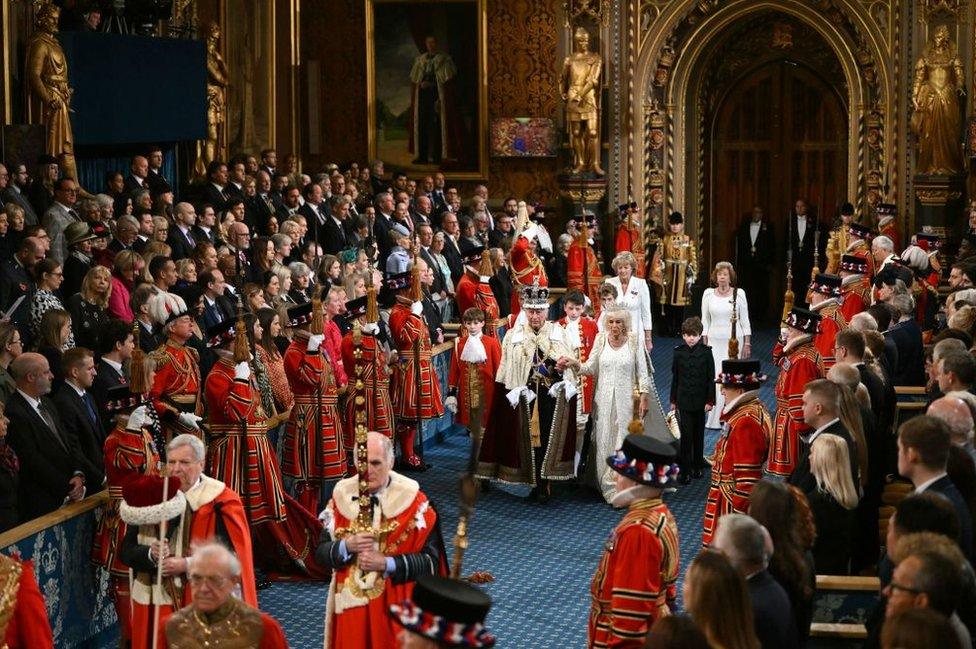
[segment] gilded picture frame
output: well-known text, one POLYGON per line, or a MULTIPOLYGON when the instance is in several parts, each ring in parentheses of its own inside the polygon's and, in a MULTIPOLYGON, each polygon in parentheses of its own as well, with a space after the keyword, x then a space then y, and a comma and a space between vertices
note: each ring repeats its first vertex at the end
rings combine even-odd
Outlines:
POLYGON ((367 102, 368 146, 370 159, 382 159, 388 170, 401 170, 411 174, 444 173, 449 179, 474 180, 487 178, 488 167, 487 24, 487 0, 366 0, 367 102))

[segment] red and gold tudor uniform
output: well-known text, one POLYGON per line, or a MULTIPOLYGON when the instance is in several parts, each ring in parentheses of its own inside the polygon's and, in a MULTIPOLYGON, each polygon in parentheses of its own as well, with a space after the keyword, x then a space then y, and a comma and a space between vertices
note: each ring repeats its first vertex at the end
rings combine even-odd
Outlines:
POLYGON ((595 649, 610 648, 641 648, 650 628, 658 618, 668 615, 677 595, 676 586, 680 568, 680 552, 677 523, 661 497, 661 489, 678 472, 673 447, 648 435, 632 434, 625 438, 621 449, 605 460, 611 468, 637 484, 616 494, 611 503, 616 507, 627 507, 627 512, 609 538, 591 583, 591 608, 588 627, 588 647, 595 649))
POLYGON ((344 479, 337 484, 328 505, 321 515, 325 529, 331 540, 323 540, 317 551, 318 559, 334 571, 328 594, 325 628, 325 647, 340 649, 367 649, 396 646, 397 627, 387 613, 389 607, 410 597, 415 580, 422 576, 446 573, 445 555, 438 525, 438 516, 416 481, 391 471, 387 485, 374 494, 373 514, 374 528, 392 528, 379 551, 387 557, 388 571, 361 574, 357 568, 356 555, 346 552, 344 537, 359 515, 359 475, 344 479), (353 585, 364 583, 371 586, 363 590, 353 585))
POLYGON ((122 502, 122 487, 126 481, 140 475, 159 475, 160 456, 152 437, 145 427, 148 423, 147 408, 152 408, 151 404, 143 405, 144 397, 130 393, 128 384, 109 388, 104 409, 113 416, 132 412, 125 423, 118 421, 104 443, 103 448, 106 482, 109 500, 98 521, 94 536, 91 559, 94 564, 101 566, 108 571, 111 582, 110 592, 115 606, 120 625, 120 635, 125 641, 131 638, 129 584, 129 567, 120 559, 120 551, 128 526, 119 518, 119 509, 122 502))
POLYGON ((847 326, 847 321, 842 314, 840 302, 842 279, 837 275, 818 273, 810 284, 811 300, 810 310, 821 317, 819 330, 814 339, 814 343, 823 361, 825 371, 830 369, 835 363, 834 346, 837 333, 847 326))
POLYGON ((296 481, 296 498, 308 511, 321 511, 319 496, 323 482, 344 478, 347 468, 347 453, 352 441, 344 436, 338 401, 339 397, 332 363, 340 360, 329 358, 322 344, 324 335, 311 335, 306 328, 312 321, 312 301, 288 309, 289 323, 294 330, 293 339, 284 354, 284 369, 295 400, 285 432, 283 456, 283 474, 296 481))
POLYGON ((199 364, 199 353, 194 349, 172 339, 167 339, 150 357, 155 361, 156 373, 150 393, 167 441, 182 433, 188 433, 201 436, 200 430, 189 426, 179 418, 180 414, 202 415, 201 390, 201 382, 199 364))
POLYGON ((618 227, 615 239, 615 255, 624 252, 632 252, 637 262, 637 266, 634 271, 635 276, 643 278, 645 274, 645 250, 642 242, 642 238, 637 215, 637 202, 632 202, 628 204, 623 204, 618 207, 619 218, 618 227))
POLYGON ((726 405, 721 417, 722 433, 715 447, 710 487, 706 502, 703 527, 703 545, 708 546, 711 542, 718 519, 727 513, 746 513, 751 493, 755 485, 762 477, 762 467, 766 461, 772 435, 771 416, 759 398, 759 385, 767 379, 761 374, 760 361, 731 359, 722 361, 722 370, 715 382, 746 391, 726 405))
POLYGON ((53 636, 47 614, 44 598, 41 593, 34 575, 32 563, 0 554, 0 637, 4 641, 0 645, 5 649, 54 649, 53 636))
POLYGON ((432 348, 428 326, 422 314, 421 303, 412 299, 407 293, 413 290, 411 284, 412 270, 386 278, 386 288, 397 292, 396 301, 389 315, 389 327, 398 351, 398 360, 393 373, 393 407, 397 422, 401 447, 404 461, 412 467, 422 467, 422 461, 415 454, 414 445, 418 421, 437 418, 445 414, 439 381, 432 363, 432 348))
POLYGON ((525 288, 535 286, 548 287, 548 279, 542 262, 534 251, 538 225, 533 221, 517 236, 510 253, 513 288, 511 300, 511 314, 513 318, 517 316, 522 308, 519 297, 525 288))
POLYGON ((888 237, 893 243, 893 249, 896 251, 901 250, 901 241, 896 221, 897 211, 897 205, 888 203, 882 203, 877 206, 878 226, 878 231, 879 235, 888 237))
POLYGON ((849 241, 845 254, 861 259, 864 263, 865 267, 863 274, 867 275, 869 280, 874 275, 875 269, 875 261, 871 249, 871 242, 875 234, 870 228, 862 224, 855 222, 848 224, 848 237, 849 241))
POLYGON ((458 307, 458 312, 462 314, 469 308, 479 308, 485 315, 485 327, 484 334, 497 340, 497 331, 494 324, 500 317, 500 311, 499 306, 489 285, 490 275, 482 273, 490 268, 490 260, 487 269, 484 266, 486 250, 483 246, 475 246, 467 250, 464 257, 465 270, 456 287, 455 296, 458 307), (479 271, 475 265, 479 263, 483 264, 479 271))
POLYGON ((168 520, 169 557, 189 557, 194 544, 215 539, 228 547, 237 557, 241 564, 241 589, 244 602, 256 608, 257 601, 251 538, 244 508, 238 495, 221 482, 202 474, 198 483, 184 493, 177 478, 168 478, 167 499, 163 500, 163 478, 156 476, 142 476, 128 481, 124 486, 120 517, 128 526, 121 556, 131 569, 132 631, 132 649, 147 649, 152 646, 152 631, 155 606, 160 610, 159 646, 165 646, 164 630, 166 622, 174 611, 190 603, 192 595, 183 575, 164 577, 162 585, 156 583, 157 567, 150 557, 150 544, 159 537, 159 525, 168 520))
POLYGON ((864 311, 871 305, 871 286, 870 279, 867 273, 867 264, 861 257, 845 254, 841 259, 839 269, 841 280, 840 312, 846 322, 850 322, 855 315, 864 311))
POLYGON ((581 291, 591 302, 595 315, 599 317, 601 306, 599 287, 602 282, 603 277, 591 238, 591 231, 596 228, 596 219, 594 215, 588 213, 574 215, 573 220, 578 230, 567 252, 567 288, 581 291))
POLYGON ((802 397, 806 384, 825 375, 823 362, 813 340, 819 326, 820 316, 806 309, 794 307, 787 316, 785 326, 792 331, 792 336, 778 341, 773 351, 773 362, 781 369, 775 386, 776 408, 773 439, 766 470, 773 475, 789 476, 796 467, 799 453, 799 437, 810 429, 802 420, 802 397))
MULTIPOLYGON (((365 323, 361 320, 367 313, 367 295, 346 302, 346 312, 349 317, 360 319, 361 329, 358 335, 354 328, 344 335, 341 346, 343 363, 346 368, 351 381, 361 380, 365 403, 366 425, 368 430, 379 432, 392 439, 394 431, 393 408, 390 396, 390 379, 386 354, 377 337, 379 329, 377 322, 365 323)), ((344 422, 344 430, 352 434, 355 429, 355 405, 353 399, 347 398, 345 403, 344 422)))
POLYGON ((497 339, 484 334, 475 337, 466 334, 457 340, 452 354, 448 380, 449 394, 457 399, 457 411, 454 416, 455 423, 469 428, 471 424, 471 415, 477 408, 481 408, 481 424, 482 430, 487 423, 493 401, 495 385, 495 376, 501 361, 501 346, 497 339))
POLYGON ((234 320, 228 320, 213 326, 208 332, 208 346, 214 350, 217 360, 206 379, 205 394, 210 426, 209 446, 207 456, 207 473, 239 495, 251 528, 252 540, 260 563, 269 569, 286 570, 297 568, 314 576, 323 578, 327 576, 314 562, 313 556, 321 528, 316 517, 284 492, 278 460, 267 436, 267 417, 262 405, 254 374, 248 363, 235 364, 232 353, 227 347, 234 344, 236 337, 234 320))
MULTIPOLYGON (((598 325, 596 320, 588 317, 582 317, 572 322, 565 316, 557 322, 565 331, 564 342, 581 364, 587 361, 592 350, 598 332, 598 325)), ((578 413, 587 415, 591 413, 594 395, 595 383, 592 376, 578 376, 579 382, 582 389, 582 401, 578 413)), ((579 396, 576 400, 579 404, 579 396)))
POLYGON ((917 233, 914 238, 913 244, 900 255, 914 273, 914 282, 911 288, 916 304, 916 320, 923 334, 923 342, 928 344, 931 339, 940 305, 938 290, 940 279, 940 263, 938 259, 938 252, 941 246, 941 240, 937 235, 926 233, 917 233), (921 253, 912 253, 913 248, 918 248, 921 253))

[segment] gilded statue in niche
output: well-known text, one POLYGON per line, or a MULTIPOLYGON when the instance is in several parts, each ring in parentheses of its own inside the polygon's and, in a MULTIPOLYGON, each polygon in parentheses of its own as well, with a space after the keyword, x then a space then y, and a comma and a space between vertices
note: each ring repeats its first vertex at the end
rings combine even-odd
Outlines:
POLYGON ((206 44, 207 50, 207 137, 197 143, 197 159, 194 166, 194 171, 197 178, 202 180, 206 175, 207 166, 214 160, 222 156, 225 148, 224 135, 224 127, 226 120, 226 92, 229 81, 228 71, 218 47, 221 35, 220 26, 212 21, 208 27, 206 44))
POLYGON ((29 84, 27 118, 29 122, 42 124, 45 128, 45 152, 57 158, 61 167, 63 176, 78 179, 73 151, 73 136, 70 118, 70 102, 73 91, 68 84, 68 73, 65 54, 57 38, 60 9, 54 4, 45 4, 38 9, 35 21, 35 31, 28 42, 26 56, 26 76, 29 84))
POLYGON ((574 33, 574 53, 566 58, 563 65, 561 87, 562 98, 565 102, 567 129, 572 156, 571 173, 576 174, 590 172, 598 176, 605 175, 600 163, 601 151, 599 118, 600 84, 600 77, 602 69, 602 57, 598 54, 590 51, 590 36, 584 28, 578 27, 574 33))
POLYGON ((965 96, 963 68, 950 37, 948 26, 942 25, 936 29, 930 42, 916 64, 912 97, 914 112, 911 119, 911 126, 918 139, 917 172, 921 174, 938 175, 950 175, 962 172, 964 167, 961 143, 962 127, 962 116, 959 96, 965 96))

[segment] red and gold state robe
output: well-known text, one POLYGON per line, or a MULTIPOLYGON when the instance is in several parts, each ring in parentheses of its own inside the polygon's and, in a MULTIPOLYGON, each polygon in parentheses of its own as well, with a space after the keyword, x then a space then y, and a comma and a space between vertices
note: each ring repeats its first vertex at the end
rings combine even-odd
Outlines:
POLYGON ((283 474, 297 481, 296 491, 299 502, 310 511, 320 511, 319 492, 322 481, 339 479, 345 476, 347 468, 347 451, 352 441, 345 439, 338 404, 338 396, 331 359, 327 357, 323 348, 308 352, 308 337, 299 331, 286 350, 283 359, 286 375, 294 397, 294 402, 285 432, 283 456, 283 474))
POLYGON ((604 552, 591 583, 591 608, 588 627, 588 647, 593 649, 612 648, 638 649, 643 646, 649 629, 658 618, 670 614, 670 608, 677 595, 676 588, 680 561, 678 529, 673 515, 659 497, 639 499, 630 504, 627 512, 606 543, 604 552))
POLYGON ((274 618, 231 597, 226 603, 206 618, 195 613, 192 607, 185 607, 174 613, 165 625, 166 645, 169 649, 194 649, 211 646, 224 646, 222 641, 229 641, 228 646, 251 647, 255 649, 287 649, 288 644, 282 629, 274 618))
POLYGON ((454 417, 454 422, 466 427, 470 427, 470 417, 475 408, 480 407, 482 415, 482 428, 486 425, 490 412, 490 407, 493 402, 495 383, 494 379, 501 361, 501 346, 496 338, 491 338, 485 333, 481 337, 487 357, 485 362, 475 363, 461 360, 462 353, 470 337, 466 335, 458 339, 452 354, 448 380, 448 386, 453 389, 457 389, 458 410, 454 417), (477 384, 477 399, 472 400, 472 387, 477 384))
MULTIPOLYGON (((390 396, 390 383, 386 355, 374 335, 362 333, 359 358, 357 358, 353 331, 348 331, 343 338, 341 347, 343 361, 351 379, 355 381, 357 364, 360 365, 360 375, 365 393, 365 401, 367 426, 370 431, 379 432, 391 438, 393 437, 393 408, 390 396)), ((344 431, 351 435, 355 434, 355 408, 354 399, 347 397, 345 405, 344 431)))
POLYGON ((820 324, 820 330, 814 338, 814 343, 822 359, 825 373, 835 364, 834 347, 837 333, 848 325, 840 309, 840 304, 836 298, 831 298, 815 306, 811 306, 811 311, 818 313, 822 316, 820 324))
POLYGON ((497 330, 494 323, 500 318, 499 306, 488 283, 480 281, 480 275, 467 268, 458 282, 455 293, 455 297, 460 315, 463 315, 466 310, 473 307, 481 309, 485 314, 485 320, 484 335, 497 339, 497 330))
POLYGON ((155 379, 150 391, 150 396, 157 413, 167 441, 180 434, 189 433, 202 438, 202 433, 198 430, 181 424, 178 419, 178 413, 187 413, 202 415, 201 384, 198 352, 193 348, 168 340, 150 355, 156 362, 155 379))
POLYGON ((15 558, 0 555, 0 634, 4 641, 2 645, 5 649, 54 649, 53 638, 44 599, 39 589, 30 561, 22 562, 15 558))
POLYGON ((629 220, 620 224, 617 231, 615 239, 615 253, 618 254, 622 252, 631 252, 634 256, 637 262, 637 267, 634 271, 635 276, 643 278, 645 275, 645 252, 643 249, 640 228, 629 220))
POLYGON ((432 363, 432 349, 429 330, 423 318, 412 313, 410 300, 403 296, 397 296, 397 302, 390 312, 389 325, 399 356, 393 375, 393 408, 399 423, 421 419, 433 419, 442 416, 444 411, 439 382, 432 363))
POLYGON ((548 286, 548 281, 544 266, 541 261, 532 250, 530 242, 526 237, 519 236, 514 243, 510 253, 513 288, 511 300, 511 312, 513 316, 517 316, 521 309, 520 300, 521 289, 526 286, 532 286, 537 278, 539 286, 548 286))
POLYGON ((840 306, 840 314, 848 324, 856 314, 866 311, 871 303, 871 284, 867 275, 858 274, 845 277, 842 281, 840 306))
MULTIPOLYGON (((245 510, 239 496, 218 480, 202 475, 200 483, 184 493, 188 506, 179 519, 170 522, 169 530, 170 556, 190 556, 193 544, 216 539, 218 530, 227 537, 221 540, 234 552, 241 564, 241 589, 244 602, 257 608, 257 600, 251 537, 245 510)), ((159 645, 165 646, 165 623, 176 609, 184 607, 190 603, 192 595, 183 575, 173 578, 164 578, 164 588, 155 587, 156 570, 146 572, 133 568, 132 587, 132 649, 147 649, 152 646, 152 628, 155 605, 160 608, 159 645)), ((140 554, 145 552, 148 557, 148 545, 159 537, 158 525, 145 525, 138 528, 137 540, 140 554)))
POLYGON ((715 447, 714 462, 711 473, 710 489, 706 501, 704 520, 703 545, 709 546, 718 520, 723 515, 735 512, 746 513, 751 493, 756 483, 762 479, 762 466, 766 460, 772 435, 771 416, 759 398, 759 390, 753 390, 743 394, 722 413, 721 419, 723 431, 715 447))
MULTIPOLYGON (((400 628, 388 614, 389 605, 409 599, 413 589, 414 580, 398 581, 379 573, 367 573, 366 578, 383 582, 382 592, 371 600, 352 593, 347 583, 356 563, 354 559, 344 565, 335 566, 329 590, 326 613, 324 646, 339 649, 374 649, 397 646, 396 636, 400 628)), ((416 481, 391 471, 389 485, 377 494, 374 509, 374 525, 385 526, 392 525, 393 531, 387 535, 380 552, 389 557, 421 553, 437 526, 437 514, 416 481)), ((357 520, 359 512, 358 500, 359 496, 358 475, 339 482, 323 515, 325 528, 333 539, 340 542, 344 535, 341 531, 357 520)), ((434 573, 444 574, 447 567, 441 559, 434 573)))
POLYGON ((778 341, 773 351, 773 361, 779 366, 780 371, 775 388, 776 404, 776 411, 772 449, 767 465, 768 472, 775 475, 789 476, 797 466, 800 436, 809 432, 810 428, 802 420, 802 398, 807 382, 826 376, 822 358, 814 345, 812 334, 798 337, 785 346, 778 341))
MULTIPOLYGON (((585 317, 581 317, 575 324, 575 331, 570 331, 569 320, 565 316, 557 322, 566 330, 565 341, 570 350, 578 354, 576 360, 584 364, 588 359, 598 332, 597 320, 585 317)), ((594 394, 595 383, 592 376, 578 376, 583 397, 581 413, 586 414, 591 413, 594 394)))
POLYGON ((314 553, 321 527, 317 518, 284 492, 277 457, 268 440, 266 418, 257 387, 249 380, 234 378, 234 363, 230 352, 218 350, 219 359, 207 377, 205 392, 210 420, 210 442, 207 455, 208 467, 207 473, 225 484, 239 495, 252 530, 253 543, 263 564, 270 569, 288 569, 297 564, 314 576, 325 578, 328 574, 314 565, 314 553), (271 562, 281 556, 288 557, 279 565, 271 562))
POLYGON ((600 269, 596 255, 591 245, 581 245, 581 237, 577 237, 570 246, 567 255, 567 288, 579 290, 590 299, 595 315, 599 317, 601 306, 601 301, 599 295, 599 287, 603 279, 603 274, 600 269), (586 261, 586 271, 584 274, 584 257, 586 261))

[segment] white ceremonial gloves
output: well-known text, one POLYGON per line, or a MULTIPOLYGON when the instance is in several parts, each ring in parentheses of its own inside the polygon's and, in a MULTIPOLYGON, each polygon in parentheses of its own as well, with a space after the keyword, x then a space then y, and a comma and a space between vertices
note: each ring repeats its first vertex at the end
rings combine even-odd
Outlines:
POLYGON ((148 423, 149 419, 147 415, 147 411, 146 406, 138 406, 129 416, 126 426, 126 430, 134 432, 139 431, 148 423))
POLYGON ((249 380, 251 375, 251 370, 248 362, 244 361, 235 365, 234 376, 235 380, 249 380))
POLYGON ((458 402, 456 396, 448 396, 445 400, 444 406, 452 413, 456 414, 458 410, 458 402))
POLYGON ((411 304, 411 313, 418 316, 422 314, 423 310, 422 302, 418 301, 411 304))
POLYGON ((307 345, 307 350, 311 352, 317 351, 320 347, 324 340, 324 334, 315 334, 310 336, 307 345))
POLYGON ((479 278, 480 283, 488 284, 490 281, 490 276, 480 275, 479 278))
POLYGON ((520 235, 530 241, 535 238, 538 234, 538 225, 533 222, 529 222, 532 223, 526 227, 520 235))
POLYGON ((537 397, 536 393, 526 386, 519 386, 508 392, 506 396, 512 407, 517 409, 520 397, 524 394, 528 406, 537 397))
POLYGON ((179 421, 182 425, 196 430, 200 430, 199 422, 202 421, 202 417, 199 416, 192 413, 179 413, 178 418, 179 421))
POLYGON ((377 335, 379 332, 379 328, 378 323, 368 323, 362 327, 362 331, 367 334, 372 335, 377 335))

